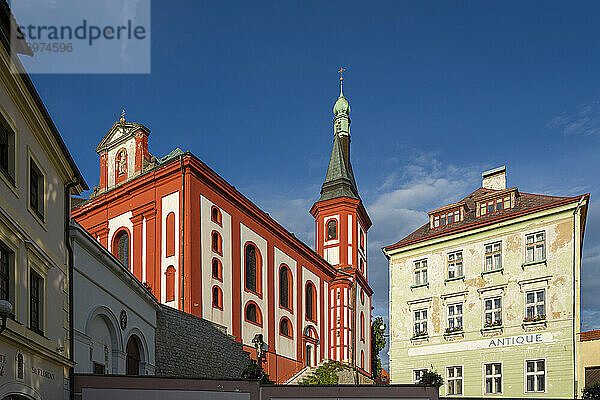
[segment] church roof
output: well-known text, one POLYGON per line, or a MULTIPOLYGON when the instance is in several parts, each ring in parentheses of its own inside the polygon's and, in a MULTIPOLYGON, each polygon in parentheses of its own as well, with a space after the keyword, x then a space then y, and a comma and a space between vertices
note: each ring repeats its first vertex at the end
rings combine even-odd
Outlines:
POLYGON ((340 136, 335 134, 331 156, 325 180, 322 186, 320 201, 341 197, 347 197, 360 199, 357 188, 351 165, 349 160, 346 161, 342 149, 340 136))

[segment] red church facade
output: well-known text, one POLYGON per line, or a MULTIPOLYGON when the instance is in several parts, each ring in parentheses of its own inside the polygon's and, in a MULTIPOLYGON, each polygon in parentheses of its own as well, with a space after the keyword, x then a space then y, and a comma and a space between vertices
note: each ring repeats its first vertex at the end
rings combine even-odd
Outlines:
POLYGON ((342 117, 347 121, 347 136, 334 131, 334 150, 320 198, 310 211, 315 218, 316 252, 290 233, 192 154, 178 149, 159 159, 148 152, 149 130, 141 124, 128 122, 123 118, 115 123, 95 150, 100 154, 100 183, 90 199, 73 210, 73 217, 128 267, 137 278, 148 286, 160 302, 222 325, 254 355, 253 337, 260 333, 269 347, 263 363, 266 372, 277 382, 284 382, 306 365, 314 366, 329 358, 354 366, 363 375, 370 375, 370 316, 372 291, 367 282, 367 232, 371 223, 358 195, 349 160, 349 105, 346 110, 338 110, 334 124, 342 117))

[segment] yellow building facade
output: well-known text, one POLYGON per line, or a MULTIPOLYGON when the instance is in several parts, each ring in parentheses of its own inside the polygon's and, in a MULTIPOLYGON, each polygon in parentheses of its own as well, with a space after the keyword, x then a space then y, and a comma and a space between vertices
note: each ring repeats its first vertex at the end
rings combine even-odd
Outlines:
POLYGON ((383 248, 389 260, 390 286, 390 347, 389 354, 391 383, 412 383, 418 381, 423 370, 434 369, 443 376, 444 384, 440 389, 440 396, 553 397, 572 397, 577 389, 578 372, 574 362, 577 358, 575 343, 580 324, 580 275, 582 244, 589 195, 562 197, 522 193, 516 188, 506 188, 506 171, 503 167, 484 173, 481 187, 457 203, 442 207, 429 213, 430 221, 397 243, 383 248))

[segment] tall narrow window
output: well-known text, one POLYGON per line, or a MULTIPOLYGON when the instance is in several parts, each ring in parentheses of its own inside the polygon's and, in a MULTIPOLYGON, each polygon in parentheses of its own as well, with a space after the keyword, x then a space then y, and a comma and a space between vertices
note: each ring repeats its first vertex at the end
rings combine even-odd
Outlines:
POLYGON ((214 278, 222 281, 222 263, 217 258, 213 258, 212 263, 212 277, 214 278))
POLYGON ((217 286, 214 286, 212 292, 212 306, 215 308, 222 310, 223 308, 223 297, 221 289, 217 286))
POLYGON ((427 261, 428 260, 424 259, 423 260, 419 260, 414 262, 414 285, 421 285, 426 284, 428 283, 427 272, 427 261))
POLYGON ((494 297, 492 298, 485 299, 484 303, 485 307, 484 316, 484 327, 486 328, 498 326, 502 325, 502 297, 494 297))
POLYGON ((545 392, 545 378, 546 374, 545 361, 546 360, 541 359, 537 360, 526 360, 526 392, 545 392))
POLYGON ((363 312, 361 310, 360 319, 360 340, 364 342, 365 340, 365 317, 363 312))
POLYGON ((252 292, 259 293, 258 276, 257 270, 260 266, 256 247, 252 244, 247 244, 245 251, 245 288, 252 292))
POLYGON ((364 371, 365 365, 365 359, 364 350, 361 350, 361 359, 360 363, 361 362, 360 366, 364 371))
POLYGON ((175 216, 174 212, 170 212, 166 218, 166 257, 175 256, 175 216))
POLYGON ((462 366, 454 366, 452 367, 447 367, 447 378, 448 390, 447 395, 462 395, 463 379, 462 366))
POLYGON ((360 249, 364 251, 365 247, 365 236, 363 231, 361 229, 360 232, 360 244, 359 242, 360 249))
POLYGON ((545 289, 540 289, 538 290, 530 291, 526 292, 526 315, 524 319, 525 322, 531 322, 538 321, 546 319, 545 302, 545 289))
POLYGON ((445 333, 450 333, 463 330, 463 303, 456 303, 448 305, 448 326, 445 333))
POLYGON ((35 271, 30 271, 30 326, 32 330, 38 333, 43 334, 42 310, 43 286, 43 279, 35 271))
POLYGON ((490 363, 484 364, 485 382, 485 394, 498 394, 502 393, 502 365, 499 363, 490 363))
POLYGON ((211 220, 219 225, 222 225, 222 216, 220 210, 215 206, 214 205, 211 209, 211 220))
POLYGON ((332 240, 337 238, 337 220, 333 219, 330 219, 327 223, 327 240, 332 240))
POLYGON ((280 267, 279 295, 280 306, 289 310, 292 308, 291 303, 292 296, 291 273, 289 269, 285 264, 280 267))
POLYGON ((129 256, 130 248, 129 234, 124 230, 122 230, 116 234, 113 243, 113 252, 125 267, 130 268, 129 262, 130 258, 129 256))
POLYGON ((427 313, 427 309, 423 309, 421 310, 416 310, 414 313, 414 336, 424 336, 428 334, 428 330, 427 324, 428 318, 427 313))
POLYGON ((6 300, 10 301, 10 278, 11 266, 14 255, 12 252, 0 245, 0 300, 6 300))
POLYGON ((501 242, 498 242, 485 245, 485 264, 484 271, 490 271, 497 270, 502 268, 502 251, 501 242))
POLYGON ((316 290, 312 282, 308 281, 306 285, 305 292, 305 315, 306 319, 312 321, 316 321, 316 304, 315 300, 316 294, 316 290))
POLYGON ((455 251, 457 252, 448 253, 447 270, 448 275, 448 279, 458 278, 463 276, 463 260, 462 251, 455 251))
POLYGON ((30 161, 30 174, 29 179, 30 181, 29 190, 30 207, 43 221, 44 217, 44 176, 39 168, 31 158, 30 161))
POLYGON ((215 231, 213 231, 211 237, 211 247, 212 251, 216 253, 221 255, 222 253, 222 239, 219 233, 215 231))
POLYGON ((172 266, 168 266, 165 272, 165 285, 166 289, 165 300, 166 302, 170 302, 175 300, 175 268, 172 266))
POLYGON ((0 171, 10 182, 14 184, 14 171, 15 149, 15 136, 13 131, 2 117, 0 117, 0 171))
POLYGON ((535 233, 526 235, 526 261, 529 262, 543 261, 546 257, 545 252, 545 232, 539 232, 535 233))

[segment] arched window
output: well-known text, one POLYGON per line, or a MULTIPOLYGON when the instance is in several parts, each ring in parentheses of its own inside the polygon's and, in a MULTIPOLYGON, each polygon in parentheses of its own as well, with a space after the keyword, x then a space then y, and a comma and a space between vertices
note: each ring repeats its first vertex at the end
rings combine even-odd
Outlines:
POLYGON ((212 306, 221 310, 223 309, 223 295, 221 289, 217 286, 213 286, 212 293, 212 306))
POLYGON ((219 233, 215 231, 213 231, 211 237, 211 247, 212 251, 217 253, 221 255, 222 253, 222 239, 219 233))
POLYGON ((175 216, 174 212, 170 212, 166 218, 166 257, 175 256, 175 216))
POLYGON ((363 369, 364 371, 365 365, 365 361, 364 350, 361 350, 361 369, 363 369))
POLYGON ((315 322, 316 320, 316 290, 312 282, 308 281, 306 285, 305 292, 305 315, 306 319, 315 322))
POLYGON ((361 341, 365 342, 365 319, 364 314, 361 310, 360 319, 360 337, 361 341))
POLYGON ((365 299, 365 294, 363 289, 361 287, 360 294, 360 300, 362 305, 364 305, 365 299))
POLYGON ((360 268, 360 272, 364 274, 364 261, 361 257, 360 259, 360 263, 359 264, 360 268))
POLYGON ((222 281, 222 264, 220 260, 216 258, 212 258, 212 277, 214 278, 222 281))
POLYGON ((360 247, 363 251, 365 248, 365 236, 363 231, 361 229, 360 232, 360 247))
POLYGON ((130 243, 129 233, 125 230, 120 230, 115 236, 113 242, 113 253, 121 262, 125 267, 130 268, 130 243))
POLYGON ((283 263, 280 268, 279 281, 279 298, 280 306, 291 311, 292 309, 292 300, 293 296, 292 291, 293 291, 291 270, 285 265, 283 263))
POLYGON ((222 216, 220 211, 216 206, 212 206, 211 211, 211 220, 219 225, 222 225, 222 216))
POLYGON ((337 220, 333 219, 330 219, 327 223, 327 240, 337 239, 337 220))
POLYGON ((140 373, 139 369, 140 363, 140 352, 138 343, 134 336, 131 336, 127 342, 126 349, 126 375, 139 375, 140 373))
POLYGON ((261 290, 261 284, 260 280, 261 276, 261 265, 262 261, 258 250, 254 244, 248 243, 245 248, 245 286, 246 290, 259 294, 261 290))
POLYGON ((166 289, 165 298, 165 302, 170 302, 175 300, 175 269, 172 265, 168 266, 165 272, 165 291, 166 289))
POLYGON ((257 325, 262 326, 262 316, 260 312, 260 310, 255 303, 251 302, 250 302, 246 305, 245 312, 245 317, 246 321, 250 322, 257 325))
POLYGON ((285 317, 283 317, 280 322, 280 334, 286 337, 291 338, 293 337, 293 331, 291 323, 289 319, 285 317))

